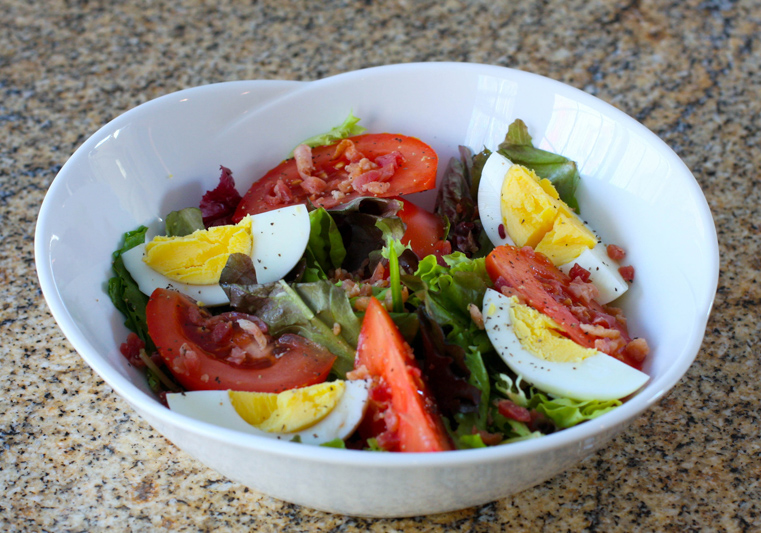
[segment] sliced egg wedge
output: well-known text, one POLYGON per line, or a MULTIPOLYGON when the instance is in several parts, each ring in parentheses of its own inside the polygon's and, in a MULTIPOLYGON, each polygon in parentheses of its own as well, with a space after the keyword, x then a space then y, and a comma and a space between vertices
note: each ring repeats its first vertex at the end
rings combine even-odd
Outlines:
POLYGON ((528 382, 551 395, 579 400, 617 400, 632 394, 645 384, 649 378, 646 374, 606 354, 593 349, 584 348, 559 333, 559 326, 550 318, 527 306, 520 304, 516 297, 507 297, 492 289, 487 289, 483 302, 482 312, 486 332, 495 349, 510 368, 528 382))
POLYGON ((360 380, 330 382, 279 393, 256 393, 232 391, 196 391, 166 394, 167 402, 171 410, 200 421, 230 429, 279 440, 297 440, 309 444, 319 444, 349 437, 356 429, 363 417, 368 403, 369 381, 360 380))
POLYGON ((485 233, 494 245, 513 244, 520 247, 530 246, 547 257, 566 274, 576 262, 590 272, 590 281, 597 286, 599 292, 598 303, 607 304, 628 290, 628 285, 618 272, 618 265, 607 256, 606 246, 602 245, 599 238, 561 199, 549 180, 539 178, 531 171, 494 152, 488 158, 483 168, 478 193, 478 206, 485 233))
POLYGON ((296 205, 245 217, 238 225, 200 230, 186 237, 156 237, 121 254, 124 264, 142 292, 149 295, 157 288, 171 288, 190 296, 206 307, 228 304, 228 298, 218 283, 220 273, 230 253, 237 252, 250 253, 259 283, 267 283, 277 281, 290 272, 303 255, 309 239, 310 227, 308 212, 304 205, 296 205), (172 263, 172 252, 176 252, 181 269, 172 263), (229 249, 220 249, 220 240, 229 245, 229 249), (152 261, 161 271, 151 267, 146 261, 152 261), (152 253, 159 256, 159 261, 148 255, 152 253), (161 253, 154 253, 158 247, 161 253), (216 239, 215 234, 223 234, 216 239))

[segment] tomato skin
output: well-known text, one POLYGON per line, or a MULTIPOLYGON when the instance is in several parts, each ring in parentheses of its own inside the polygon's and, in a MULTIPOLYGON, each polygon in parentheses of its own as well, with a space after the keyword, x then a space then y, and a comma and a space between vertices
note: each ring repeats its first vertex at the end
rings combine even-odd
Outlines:
MULTIPOLYGON (((270 339, 269 352, 252 362, 236 364, 224 359, 223 350, 254 340, 241 331, 223 336, 213 331, 212 324, 235 327, 218 320, 213 320, 206 314, 189 298, 176 291, 158 288, 152 294, 146 308, 149 333, 167 367, 180 384, 188 390, 228 390, 259 392, 276 392, 325 382, 336 356, 310 341, 297 335, 286 334, 275 340, 270 339)), ((232 323, 239 315, 233 314, 232 323)))
MULTIPOLYGON (((397 151, 403 156, 404 160, 389 181, 390 185, 389 190, 378 196, 390 197, 428 190, 435 187, 438 159, 434 149, 416 138, 394 134, 384 133, 382 134, 366 134, 349 138, 363 155, 373 161, 380 156, 397 151)), ((253 183, 240 202, 232 220, 235 224, 248 214, 255 214, 299 203, 306 203, 310 200, 319 207, 330 208, 360 196, 358 192, 352 191, 337 201, 328 194, 321 198, 311 198, 299 185, 302 180, 298 173, 294 157, 284 161, 253 183), (266 197, 273 194, 273 190, 280 178, 290 191, 292 197, 291 201, 266 201, 266 197)), ((345 161, 341 159, 333 160, 338 142, 331 145, 312 148, 312 156, 316 174, 323 172, 330 178, 346 174, 343 169, 345 161)))
POLYGON ((421 259, 428 255, 434 254, 439 258, 451 252, 451 244, 445 240, 446 228, 443 220, 439 216, 424 209, 407 200, 395 198, 403 203, 403 208, 397 214, 407 226, 404 234, 401 239, 402 244, 409 245, 414 253, 421 259))
MULTIPOLYGON (((422 374, 415 361, 410 347, 404 340, 384 307, 376 298, 372 298, 365 315, 359 337, 358 350, 355 365, 357 369, 364 367, 369 374, 376 379, 376 387, 381 394, 374 394, 388 399, 382 402, 386 407, 382 413, 370 408, 370 425, 377 422, 380 414, 386 421, 386 427, 392 434, 382 433, 378 442, 392 443, 390 451, 413 452, 450 451, 453 447, 432 399, 422 378, 422 374)), ((376 423, 374 431, 379 431, 376 423)))
POLYGON ((612 350, 609 354, 640 370, 643 362, 638 361, 626 354, 625 345, 632 340, 624 323, 616 319, 612 313, 614 309, 604 307, 595 301, 584 302, 572 293, 569 289, 571 278, 556 268, 547 257, 529 247, 518 248, 510 245, 503 245, 494 249, 486 258, 486 269, 497 290, 505 286, 510 287, 524 297, 527 303, 532 307, 555 320, 567 336, 583 347, 595 349, 597 340, 605 342, 603 338, 582 329, 582 325, 599 325, 608 329, 614 329, 620 332, 621 345, 612 350))

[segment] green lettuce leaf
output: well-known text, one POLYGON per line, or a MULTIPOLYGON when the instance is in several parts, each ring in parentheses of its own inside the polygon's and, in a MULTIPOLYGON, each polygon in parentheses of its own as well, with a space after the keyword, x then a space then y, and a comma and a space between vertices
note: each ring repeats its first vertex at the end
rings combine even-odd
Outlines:
POLYGON ((327 280, 305 283, 296 283, 291 286, 282 280, 267 284, 256 284, 249 273, 253 268, 250 257, 244 254, 231 254, 220 278, 220 284, 230 300, 230 305, 236 310, 258 316, 268 325, 270 333, 276 337, 284 333, 295 333, 321 345, 338 357, 333 367, 335 377, 344 378, 346 373, 353 369, 356 349, 361 324, 354 313, 345 291, 327 280), (333 333, 336 324, 341 327, 339 334, 333 333))
POLYGON ((343 123, 333 128, 327 132, 313 136, 301 142, 300 144, 305 144, 311 147, 315 147, 329 145, 348 137, 359 135, 366 131, 366 128, 358 125, 360 119, 355 117, 351 111, 343 123))
POLYGON ((522 165, 535 171, 538 176, 549 180, 557 190, 561 199, 578 213, 579 207, 575 194, 580 178, 577 166, 575 162, 563 156, 534 147, 527 127, 522 120, 517 119, 510 125, 504 142, 499 145, 498 152, 508 158, 514 163, 522 165))
POLYGON ((124 242, 123 246, 114 252, 112 266, 114 276, 108 280, 107 289, 108 294, 115 307, 125 316, 125 326, 137 334, 146 345, 146 350, 150 353, 156 349, 148 333, 146 317, 146 306, 149 298, 139 290, 137 285, 124 265, 121 255, 127 251, 145 242, 145 234, 147 230, 146 226, 141 226, 135 230, 125 233, 123 238, 124 242))
POLYGON ((472 319, 469 309, 469 304, 475 304, 480 310, 486 289, 493 285, 486 271, 484 258, 470 259, 462 253, 457 252, 443 257, 448 266, 440 266, 434 256, 429 256, 420 261, 414 276, 402 276, 402 280, 414 294, 413 304, 423 305, 427 314, 442 326, 448 329, 447 340, 468 350, 472 347, 483 354, 493 349, 485 331, 479 329, 472 319))
POLYGON ((202 230, 206 229, 203 222, 203 218, 201 210, 196 207, 191 207, 171 212, 166 216, 166 230, 167 236, 173 237, 190 235, 197 230, 202 230))
POLYGON ((341 267, 346 256, 346 250, 338 227, 330 214, 323 207, 309 212, 310 224, 310 234, 305 254, 307 272, 303 281, 316 281, 320 279, 327 279, 330 270, 334 270, 341 267))

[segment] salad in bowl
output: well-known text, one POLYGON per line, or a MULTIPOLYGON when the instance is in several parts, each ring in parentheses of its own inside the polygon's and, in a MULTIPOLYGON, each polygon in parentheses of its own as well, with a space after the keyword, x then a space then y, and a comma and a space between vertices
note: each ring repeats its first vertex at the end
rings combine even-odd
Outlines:
POLYGON ((167 213, 160 236, 144 225, 127 233, 115 256, 108 294, 132 331, 120 349, 133 366, 144 369, 152 389, 170 409, 207 422, 271 438, 336 447, 389 452, 435 452, 509 444, 566 429, 615 409, 648 380, 641 368, 650 350, 645 339, 630 337, 625 315, 611 303, 626 292, 635 272, 621 245, 606 245, 580 217, 575 191, 580 178, 574 161, 535 147, 524 121, 513 122, 498 149, 476 152, 462 145, 446 165, 432 211, 404 198, 436 187, 438 156, 423 140, 396 133, 367 133, 351 113, 343 124, 296 145, 291 156, 256 180, 242 197, 237 191, 232 170, 223 166, 218 184, 191 206, 167 213))

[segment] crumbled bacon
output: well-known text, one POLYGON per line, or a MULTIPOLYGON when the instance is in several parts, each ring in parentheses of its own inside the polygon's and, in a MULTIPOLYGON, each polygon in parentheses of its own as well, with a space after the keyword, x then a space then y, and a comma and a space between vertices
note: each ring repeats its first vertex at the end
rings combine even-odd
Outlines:
POLYGON ((591 275, 590 271, 582 267, 577 263, 575 263, 568 272, 568 276, 572 279, 577 277, 582 279, 581 280, 585 282, 589 281, 591 275))
POLYGON ((596 300, 599 296, 599 291, 596 286, 592 283, 584 281, 581 277, 574 277, 570 283, 568 288, 572 295, 586 304, 593 300, 596 300))
POLYGON ((385 189, 381 192, 388 188, 380 185, 390 179, 404 160, 400 152, 396 151, 380 156, 375 160, 375 164, 380 168, 369 170, 358 175, 350 172, 352 180, 352 186, 356 192, 362 193, 381 194, 371 192, 375 190, 385 189))
POLYGON ((639 362, 642 362, 649 353, 649 347, 646 340, 642 338, 635 338, 627 344, 623 351, 627 354, 626 355, 639 362))
POLYGON ((271 205, 290 205, 294 202, 294 198, 290 189, 281 178, 277 180, 270 193, 264 198, 267 203, 271 205))
POLYGON ((357 162, 364 157, 362 153, 358 151, 354 142, 349 139, 343 139, 337 146, 332 159, 337 160, 343 156, 351 163, 357 162))
POLYGON ((626 253, 624 249, 616 245, 607 245, 607 253, 609 258, 617 262, 622 260, 626 257, 626 253))
POLYGON ((578 325, 583 331, 592 335, 599 337, 615 339, 621 337, 621 332, 617 329, 611 329, 598 325, 583 324, 583 323, 578 325))
POLYGON ((311 146, 301 144, 295 148, 293 152, 298 174, 304 179, 306 179, 312 176, 315 169, 313 162, 311 146))
POLYGON ((529 409, 520 406, 511 401, 505 399, 497 402, 497 408, 499 413, 506 418, 527 423, 531 421, 531 414, 529 409))
POLYGON ((632 283, 634 279, 634 267, 630 265, 628 266, 623 266, 618 269, 619 272, 626 282, 632 283))
POLYGON ((145 364, 140 356, 140 350, 145 349, 145 343, 134 332, 130 332, 127 337, 126 342, 120 345, 120 351, 127 359, 132 366, 140 369, 145 367, 145 364))
POLYGON ((327 187, 327 183, 322 179, 318 177, 312 176, 306 176, 300 185, 303 190, 309 195, 313 195, 322 193, 327 187))
POLYGON ((626 341, 622 336, 615 339, 609 338, 599 338, 594 340, 594 348, 601 352, 614 356, 626 346, 626 341))
POLYGON ((260 350, 264 350, 267 346, 269 344, 269 340, 262 330, 258 326, 258 325, 250 320, 242 319, 238 319, 237 323, 240 328, 247 333, 253 336, 260 350))
POLYGON ((468 310, 472 320, 476 325, 479 330, 485 330, 483 314, 480 309, 473 302, 468 305, 468 310))
POLYGON ((172 370, 174 374, 186 375, 190 375, 200 368, 200 359, 197 353, 191 349, 187 343, 184 343, 180 348, 178 356, 173 359, 172 364, 172 370))

